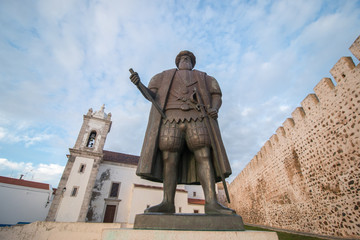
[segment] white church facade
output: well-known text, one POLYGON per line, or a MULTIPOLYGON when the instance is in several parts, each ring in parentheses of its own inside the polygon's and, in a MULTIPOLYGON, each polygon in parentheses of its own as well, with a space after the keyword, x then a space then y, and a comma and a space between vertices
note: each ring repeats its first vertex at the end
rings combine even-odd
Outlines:
MULTIPOLYGON (((111 128, 111 113, 107 114, 104 111, 104 106, 101 110, 94 112, 90 109, 84 117, 83 124, 74 147, 69 149, 68 161, 65 168, 46 220, 48 221, 67 222, 114 222, 121 223, 122 227, 132 227, 136 214, 141 214, 147 207, 155 205, 161 202, 163 194, 162 184, 142 179, 135 174, 139 158, 138 156, 131 155, 103 150, 106 138, 111 128)), ((197 185, 178 185, 175 202, 176 210, 177 213, 204 213, 204 196, 201 186, 197 185)))

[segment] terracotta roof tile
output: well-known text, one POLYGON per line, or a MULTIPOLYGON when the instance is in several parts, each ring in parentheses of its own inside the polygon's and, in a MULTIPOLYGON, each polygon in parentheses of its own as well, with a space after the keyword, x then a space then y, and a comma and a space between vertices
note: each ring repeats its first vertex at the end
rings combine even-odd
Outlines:
POLYGON ((204 205, 205 204, 205 200, 203 199, 198 199, 188 198, 188 202, 189 204, 193 204, 204 205))
POLYGON ((20 179, 11 178, 7 177, 0 176, 0 183, 10 184, 15 185, 27 187, 42 189, 48 190, 50 189, 50 185, 45 183, 42 183, 31 181, 20 179))
POLYGON ((103 160, 105 161, 128 164, 138 166, 139 156, 132 155, 121 153, 104 150, 103 151, 103 160))

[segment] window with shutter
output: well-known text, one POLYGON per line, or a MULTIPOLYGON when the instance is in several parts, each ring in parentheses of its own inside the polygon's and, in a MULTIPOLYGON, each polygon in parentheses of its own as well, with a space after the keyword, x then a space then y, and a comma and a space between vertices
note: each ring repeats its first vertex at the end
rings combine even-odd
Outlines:
POLYGON ((111 186, 110 193, 109 197, 116 198, 117 198, 119 193, 120 183, 117 183, 113 182, 111 186))

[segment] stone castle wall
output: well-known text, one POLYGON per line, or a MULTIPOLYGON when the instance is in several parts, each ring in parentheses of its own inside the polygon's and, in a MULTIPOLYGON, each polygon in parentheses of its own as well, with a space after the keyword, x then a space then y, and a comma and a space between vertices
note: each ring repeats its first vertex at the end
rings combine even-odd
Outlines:
MULTIPOLYGON (((230 185, 231 206, 243 217, 244 222, 291 230, 331 236, 360 239, 360 120, 360 64, 355 66, 350 57, 342 57, 330 71, 336 82, 336 87, 330 78, 323 78, 314 88, 315 94, 309 94, 301 103, 301 107, 296 108, 292 114, 265 144, 258 153, 230 185)), ((360 37, 353 44, 349 50, 360 60, 360 37)))

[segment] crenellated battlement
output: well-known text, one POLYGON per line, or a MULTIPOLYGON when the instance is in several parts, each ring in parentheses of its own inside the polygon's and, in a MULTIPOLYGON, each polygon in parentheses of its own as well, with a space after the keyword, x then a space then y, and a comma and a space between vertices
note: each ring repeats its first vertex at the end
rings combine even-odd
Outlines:
POLYGON ((330 71, 331 74, 334 78, 337 83, 339 83, 346 79, 347 75, 350 74, 355 67, 355 65, 351 57, 342 57, 334 66, 330 71))
POLYGON ((285 136, 285 131, 283 127, 282 126, 280 127, 276 130, 276 133, 278 137, 278 139, 284 138, 285 136))
MULTIPOLYGON (((239 175, 235 179, 229 186, 232 199, 231 207, 235 208, 243 217, 245 222, 298 231, 305 231, 319 234, 349 237, 359 237, 360 229, 355 223, 360 219, 358 195, 360 186, 360 64, 356 66, 351 57, 341 57, 330 71, 337 85, 329 78, 322 78, 314 88, 314 93, 310 93, 283 123, 269 139, 239 175)), ((360 35, 349 49, 360 61, 360 35)))
POLYGON ((303 108, 301 107, 297 107, 292 113, 292 118, 294 122, 294 124, 300 124, 302 123, 304 118, 305 118, 305 113, 303 108))
MULTIPOLYGON (((316 115, 319 113, 319 106, 324 105, 336 95, 337 88, 341 88, 344 86, 335 86, 330 78, 323 78, 314 88, 314 93, 309 94, 301 103, 301 107, 297 107, 291 114, 292 118, 287 118, 283 123, 283 125, 276 130, 276 134, 271 137, 266 143, 269 145, 268 148, 271 147, 271 142, 275 142, 271 138, 275 138, 279 141, 278 135, 280 135, 280 139, 285 138, 291 134, 293 128, 297 128, 297 125, 305 124, 303 122, 316 115)), ((354 70, 355 66, 354 63, 350 57, 342 57, 335 65, 332 69, 331 72, 334 78, 337 79, 338 84, 349 79, 354 79, 356 73, 360 71, 360 69, 354 70)), ((265 149, 261 148, 260 152, 264 155, 266 152, 266 144, 265 149)))
POLYGON ((311 116, 317 112, 319 108, 319 99, 316 94, 312 94, 314 93, 307 95, 307 96, 301 103, 301 107, 302 105, 303 110, 307 116, 311 116))
POLYGON ((360 35, 354 42, 349 49, 356 58, 360 61, 360 35))
POLYGON ((324 78, 314 87, 314 91, 319 101, 324 102, 327 100, 325 99, 331 98, 333 95, 333 91, 335 88, 335 86, 330 78, 324 78))
POLYGON ((273 147, 275 145, 279 142, 278 136, 275 134, 270 137, 270 141, 273 147))

